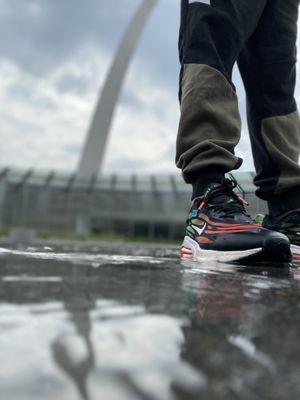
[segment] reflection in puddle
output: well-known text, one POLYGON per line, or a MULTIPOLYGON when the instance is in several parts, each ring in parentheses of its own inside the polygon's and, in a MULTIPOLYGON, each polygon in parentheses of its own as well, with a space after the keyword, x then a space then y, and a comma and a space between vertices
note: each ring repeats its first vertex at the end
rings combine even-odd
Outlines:
POLYGON ((62 280, 62 278, 54 276, 41 277, 22 275, 24 276, 21 275, 17 276, 6 276, 2 278, 2 281, 5 282, 30 282, 61 282, 62 280))
POLYGON ((238 348, 245 353, 245 354, 259 363, 263 366, 267 368, 270 372, 274 374, 275 372, 275 368, 274 364, 270 358, 270 357, 256 349, 256 346, 248 339, 242 336, 236 336, 232 335, 228 337, 229 344, 230 343, 238 348))
POLYGON ((116 302, 101 300, 91 312, 84 304, 71 311, 71 304, 66 305, 67 312, 50 303, 45 305, 45 314, 41 305, 37 311, 35 307, 23 306, 0 305, 0 326, 2 330, 6 327, 6 334, 0 336, 1 359, 6 367, 0 374, 1 388, 7 399, 29 399, 28 394, 32 393, 30 399, 52 398, 75 399, 73 387, 77 387, 82 399, 94 399, 98 398, 113 399, 117 398, 130 399, 144 397, 154 399, 174 399, 170 385, 174 382, 189 391, 200 390, 205 384, 205 379, 202 374, 183 361, 180 355, 184 339, 181 327, 185 324, 182 320, 162 315, 147 315, 142 307, 124 306, 116 302), (44 386, 43 382, 54 385, 57 397, 53 397, 53 387, 44 386), (60 376, 59 369, 69 378, 69 383, 60 376), (56 314, 48 314, 49 310, 57 310, 56 314))

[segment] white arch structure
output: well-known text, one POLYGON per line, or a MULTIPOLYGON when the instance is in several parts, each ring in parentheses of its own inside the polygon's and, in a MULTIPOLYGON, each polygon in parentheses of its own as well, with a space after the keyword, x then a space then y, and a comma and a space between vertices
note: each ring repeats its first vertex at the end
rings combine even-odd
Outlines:
POLYGON ((82 153, 78 168, 78 175, 82 177, 96 176, 100 173, 102 165, 110 129, 116 107, 126 72, 136 46, 152 10, 156 4, 158 0, 143 0, 136 12, 126 31, 117 51, 116 55, 110 69, 105 83, 95 109, 82 153))

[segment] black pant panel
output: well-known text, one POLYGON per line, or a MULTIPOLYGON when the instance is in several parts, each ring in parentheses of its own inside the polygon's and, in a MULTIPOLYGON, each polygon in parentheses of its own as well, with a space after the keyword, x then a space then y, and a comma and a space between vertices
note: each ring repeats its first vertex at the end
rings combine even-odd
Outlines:
POLYGON ((298 163, 300 136, 299 118, 295 115, 297 107, 294 95, 296 76, 296 44, 297 34, 298 0, 269 0, 255 32, 247 42, 240 54, 238 61, 239 68, 243 79, 247 95, 247 110, 249 131, 257 175, 254 181, 258 188, 257 195, 262 198, 271 201, 274 195, 281 194, 285 191, 290 191, 292 187, 299 187, 300 181, 300 170, 298 163), (293 147, 293 152, 288 145, 283 145, 284 135, 293 147), (268 132, 268 138, 264 137, 263 125, 268 132), (272 124, 273 133, 268 129, 267 124, 272 124), (280 152, 280 158, 278 152, 272 151, 276 147, 280 152))
POLYGON ((205 64, 215 68, 225 75, 228 81, 232 84, 231 77, 233 67, 244 44, 255 30, 267 0, 212 0, 210 5, 199 2, 189 4, 188 0, 182 0, 181 5, 181 24, 179 40, 179 52, 181 64, 205 64))
POLYGON ((269 0, 261 17, 257 28, 252 36, 246 43, 239 56, 238 62, 249 100, 259 112, 262 118, 267 118, 272 116, 285 115, 293 112, 297 109, 294 97, 294 93, 296 78, 296 48, 298 9, 299 0, 269 0))

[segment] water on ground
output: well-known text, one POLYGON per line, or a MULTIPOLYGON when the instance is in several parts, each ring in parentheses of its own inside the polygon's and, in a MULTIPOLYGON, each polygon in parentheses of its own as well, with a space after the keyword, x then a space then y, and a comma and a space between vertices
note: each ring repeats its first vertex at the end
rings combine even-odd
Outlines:
POLYGON ((291 400, 300 398, 300 272, 295 268, 246 267, 221 264, 182 264, 177 258, 177 249, 148 246, 94 246, 79 247, 70 245, 57 247, 40 246, 28 248, 0 249, 0 398, 7 400, 139 400, 205 399, 214 400, 254 399, 291 400))

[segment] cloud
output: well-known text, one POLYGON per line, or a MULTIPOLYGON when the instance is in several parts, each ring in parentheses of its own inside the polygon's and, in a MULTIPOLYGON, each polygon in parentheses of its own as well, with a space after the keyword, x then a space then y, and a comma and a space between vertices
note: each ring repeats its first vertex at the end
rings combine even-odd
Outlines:
MULTIPOLYGON (((1 63, 0 68, 1 85, 0 96, 0 114, 1 128, 0 132, 1 148, 1 164, 21 167, 54 168, 68 170, 75 168, 78 156, 71 148, 75 145, 79 151, 83 140, 91 110, 90 104, 95 101, 96 95, 89 94, 83 98, 70 92, 62 93, 58 89, 56 83, 56 74, 47 79, 37 79, 12 65, 1 63)), ((73 70, 71 66, 66 66, 65 74, 68 69, 73 70)))
POLYGON ((40 76, 51 72, 59 66, 73 58, 85 48, 92 48, 94 52, 98 52, 111 54, 112 49, 114 49, 128 23, 135 6, 139 2, 132 0, 119 0, 117 12, 114 2, 91 0, 66 0, 62 1, 56 0, 28 0, 24 2, 17 0, 0 0, 0 37, 1 59, 10 61, 28 73, 40 76))

